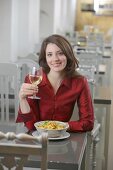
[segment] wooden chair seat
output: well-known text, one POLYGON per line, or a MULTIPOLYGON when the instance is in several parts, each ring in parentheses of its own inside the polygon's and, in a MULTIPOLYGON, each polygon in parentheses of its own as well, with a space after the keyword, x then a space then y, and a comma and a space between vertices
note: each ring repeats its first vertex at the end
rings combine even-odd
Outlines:
POLYGON ((47 156, 48 138, 47 133, 43 133, 39 136, 38 137, 34 137, 30 135, 22 133, 18 134, 11 132, 6 133, 0 132, 0 169, 2 170, 7 167, 9 169, 22 170, 23 170, 23 167, 32 167, 32 163, 27 159, 32 155, 39 156, 39 159, 36 161, 40 161, 40 166, 38 167, 42 169, 40 170, 46 170, 47 168, 47 156), (15 143, 14 141, 15 139, 15 143))

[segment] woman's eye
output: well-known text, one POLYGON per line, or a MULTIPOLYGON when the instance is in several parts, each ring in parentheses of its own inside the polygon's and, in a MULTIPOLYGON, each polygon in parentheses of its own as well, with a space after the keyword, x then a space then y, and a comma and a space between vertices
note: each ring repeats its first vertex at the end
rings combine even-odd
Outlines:
POLYGON ((52 56, 52 54, 47 54, 48 57, 52 56))
POLYGON ((60 52, 57 54, 62 55, 63 55, 63 52, 60 52))

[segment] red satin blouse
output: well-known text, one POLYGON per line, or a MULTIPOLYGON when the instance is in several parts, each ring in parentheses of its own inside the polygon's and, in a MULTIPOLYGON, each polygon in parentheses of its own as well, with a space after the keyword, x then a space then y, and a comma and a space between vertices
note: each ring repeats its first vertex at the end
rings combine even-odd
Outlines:
MULTIPOLYGON (((45 120, 57 120, 67 122, 69 123, 69 131, 76 132, 83 132, 92 130, 94 123, 94 113, 91 95, 89 85, 86 78, 82 76, 77 76, 73 78, 65 78, 62 82, 56 94, 55 95, 52 87, 45 73, 43 73, 43 79, 41 83, 39 85, 39 91, 37 95, 42 99, 36 100, 38 99, 27 99, 30 105, 31 109, 29 113, 23 114, 22 113, 20 107, 19 109, 17 118, 16 122, 24 122, 26 127, 30 130, 34 130, 35 129, 34 124, 35 122, 45 120), (70 119, 71 119, 72 114, 79 114, 79 120, 75 120, 71 121, 70 119), (74 107, 75 103, 77 103, 78 109, 78 113, 73 112, 74 107)), ((29 83, 29 79, 27 75, 24 81, 29 83)))

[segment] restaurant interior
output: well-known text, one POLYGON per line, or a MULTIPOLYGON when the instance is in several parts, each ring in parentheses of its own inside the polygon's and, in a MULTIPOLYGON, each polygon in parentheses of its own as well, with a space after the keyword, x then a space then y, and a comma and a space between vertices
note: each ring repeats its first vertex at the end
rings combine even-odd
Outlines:
MULTIPOLYGON (((0 170, 5 169, 10 165, 9 169, 14 168, 13 161, 11 163, 11 158, 3 161, 2 152, 6 154, 11 153, 13 154, 17 152, 17 155, 26 153, 31 154, 30 161, 27 161, 25 170, 41 168, 43 170, 49 169, 72 170, 113 170, 113 133, 112 135, 113 127, 113 114, 112 116, 113 107, 112 103, 113 93, 112 87, 113 87, 113 38, 113 0, 33 0, 0 0, 0 170), (78 72, 86 76, 90 87, 93 101, 95 118, 94 128, 91 132, 74 134, 73 133, 69 135, 69 139, 53 140, 48 140, 46 135, 41 138, 30 137, 25 134, 26 129, 23 124, 19 125, 15 123, 18 111, 19 103, 19 89, 30 69, 35 66, 38 68, 38 60, 41 44, 44 38, 52 34, 59 34, 64 36, 71 44, 75 55, 79 62, 78 72), (42 151, 37 147, 36 151, 36 140, 42 142, 42 151), (21 142, 15 142, 14 140, 18 141, 24 139, 23 150, 20 148, 21 142), (37 157, 41 155, 42 157, 42 161, 37 157), (34 140, 35 142, 31 144, 31 140, 34 140), (41 154, 37 156, 38 150, 41 154), (17 145, 18 148, 12 148, 17 145), (23 133, 20 136, 19 133, 23 133), (28 146, 24 148, 26 144, 28 146), (13 134, 9 132, 14 132, 13 134), (12 145, 10 149, 10 144, 12 145)), ((19 162, 17 157, 16 162, 15 169, 21 170, 23 161, 19 162)), ((78 120, 77 116, 73 115, 71 120, 78 120)), ((77 108, 75 104, 74 111, 77 112, 77 108)))

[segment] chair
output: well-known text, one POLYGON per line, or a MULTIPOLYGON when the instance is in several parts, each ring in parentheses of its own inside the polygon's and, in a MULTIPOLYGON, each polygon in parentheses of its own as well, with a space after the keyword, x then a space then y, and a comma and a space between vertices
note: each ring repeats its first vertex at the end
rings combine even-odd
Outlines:
POLYGON ((84 52, 80 52, 76 55, 78 60, 79 60, 79 64, 83 66, 95 66, 96 70, 94 71, 98 72, 98 68, 101 61, 100 55, 99 57, 96 52, 86 52, 82 51, 84 52))
POLYGON ((32 60, 36 62, 38 62, 39 56, 35 53, 29 53, 27 56, 23 57, 18 56, 18 60, 27 59, 25 60, 29 59, 32 60))
POLYGON ((18 106, 18 97, 19 81, 18 76, 19 78, 19 73, 18 66, 16 64, 12 63, 0 63, 0 124, 4 124, 7 125, 10 123, 11 126, 13 122, 14 123, 17 116, 18 106))
POLYGON ((23 57, 19 58, 16 62, 17 66, 18 65, 20 72, 20 83, 21 85, 24 81, 26 75, 29 74, 29 70, 33 67, 36 66, 34 67, 39 68, 39 66, 38 62, 35 61, 31 59, 27 58, 21 58, 23 57))
POLYGON ((104 33, 100 32, 98 33, 88 33, 87 40, 87 46, 89 47, 93 47, 91 46, 95 47, 98 47, 101 52, 103 53, 104 47, 104 33))
MULTIPOLYGON (((96 166, 96 146, 99 141, 99 137, 100 127, 101 126, 100 123, 99 124, 96 118, 96 117, 95 115, 94 127, 92 131, 90 132, 88 132, 87 139, 86 157, 86 170, 95 170, 96 166)), ((95 71, 95 67, 93 66, 80 65, 80 68, 79 66, 78 73, 79 71, 82 75, 86 76, 87 79, 89 84, 90 90, 92 95, 92 99, 94 99, 95 85, 94 75, 95 71)))
POLYGON ((90 132, 88 132, 87 139, 86 155, 86 169, 89 170, 96 170, 96 147, 98 142, 100 141, 99 134, 101 126, 100 123, 99 124, 97 120, 95 120, 94 125, 94 127, 92 131, 90 132))
MULTIPOLYGON (((33 169, 33 160, 29 157, 35 155, 37 159, 37 166, 39 160, 39 166, 41 169, 42 170, 47 170, 47 155, 48 141, 48 137, 47 133, 43 133, 39 136, 38 137, 34 137, 30 135, 22 133, 16 134, 12 132, 5 133, 1 132, 0 133, 0 169, 3 170, 7 167, 8 169, 17 170, 23 170, 25 166, 26 167, 29 169, 28 167, 32 167, 31 169, 33 169), (38 155, 38 159, 37 157, 38 155)), ((34 168, 37 169, 38 169, 38 165, 37 168, 34 168)))
POLYGON ((79 60, 79 64, 82 66, 95 66, 95 75, 96 81, 98 84, 102 84, 105 78, 106 70, 106 65, 105 61, 103 64, 103 59, 101 51, 97 48, 85 48, 82 50, 76 50, 76 49, 74 50, 77 58, 79 60))
POLYGON ((90 89, 92 96, 92 98, 94 98, 95 84, 95 73, 96 67, 94 65, 90 66, 91 65, 87 66, 89 65, 79 65, 78 72, 86 77, 88 81, 90 89))

